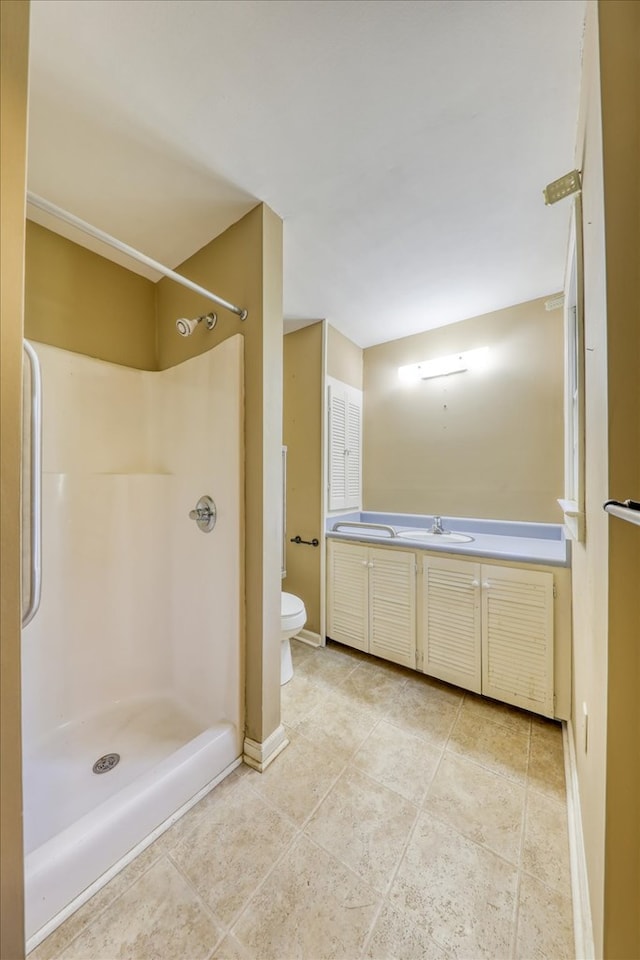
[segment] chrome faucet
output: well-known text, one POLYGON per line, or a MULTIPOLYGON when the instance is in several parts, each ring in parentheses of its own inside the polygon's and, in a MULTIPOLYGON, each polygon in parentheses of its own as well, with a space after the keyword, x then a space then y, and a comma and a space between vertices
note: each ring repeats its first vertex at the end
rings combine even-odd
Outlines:
POLYGON ((442 522, 441 516, 434 516, 433 521, 433 525, 431 531, 432 534, 442 535, 448 533, 443 527, 442 522))

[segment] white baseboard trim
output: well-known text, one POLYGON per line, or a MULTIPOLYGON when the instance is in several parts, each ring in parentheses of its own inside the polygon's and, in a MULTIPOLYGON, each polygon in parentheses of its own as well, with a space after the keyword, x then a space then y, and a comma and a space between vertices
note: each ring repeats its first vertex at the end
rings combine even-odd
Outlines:
POLYGON ((588 879, 581 813, 574 738, 571 720, 562 722, 566 786, 571 879, 576 957, 582 960, 595 960, 595 950, 589 894, 588 879))
POLYGON ((259 772, 263 772, 286 747, 289 743, 284 726, 280 724, 264 742, 258 742, 245 737, 243 762, 259 772))
POLYGON ((303 628, 295 638, 308 645, 316 647, 322 646, 322 638, 320 634, 304 629, 303 628))

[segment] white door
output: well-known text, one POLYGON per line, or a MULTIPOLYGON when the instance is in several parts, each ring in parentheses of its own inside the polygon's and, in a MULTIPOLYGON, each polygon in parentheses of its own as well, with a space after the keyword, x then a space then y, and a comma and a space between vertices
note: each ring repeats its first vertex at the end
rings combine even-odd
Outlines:
POLYGON ((370 626, 369 652, 374 655, 415 669, 416 663, 415 595, 416 573, 415 555, 409 552, 371 548, 369 552, 370 626))
POLYGON ((553 574, 495 566, 482 565, 482 614, 483 624, 482 691, 485 695, 550 717, 554 716, 553 689, 553 574))
POLYGON ((364 651, 368 651, 369 579, 369 567, 368 548, 359 545, 332 540, 328 540, 327 545, 328 554, 327 573, 327 634, 329 638, 364 651))
POLYGON ((421 602, 422 624, 421 633, 423 656, 422 672, 480 694, 482 685, 481 668, 481 631, 480 564, 475 562, 423 557, 421 602))

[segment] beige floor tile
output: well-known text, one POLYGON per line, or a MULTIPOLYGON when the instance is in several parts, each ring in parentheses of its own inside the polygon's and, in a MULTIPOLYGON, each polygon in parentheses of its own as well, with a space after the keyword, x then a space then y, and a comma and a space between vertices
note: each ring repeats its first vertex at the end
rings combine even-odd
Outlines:
POLYGON ((297 675, 294 671, 294 676, 288 683, 281 687, 281 722, 290 726, 294 727, 307 716, 317 707, 324 702, 329 691, 326 685, 316 683, 300 671, 297 675))
POLYGON ((497 723, 529 733, 531 726, 531 716, 527 711, 467 692, 465 698, 462 710, 462 714, 492 720, 497 723))
POLYGON ((515 957, 519 960, 573 960, 575 956, 571 900, 549 889, 535 879, 524 874, 521 878, 518 913, 518 919, 515 957))
POLYGON ((425 684, 408 683, 402 690, 402 695, 394 698, 385 716, 386 720, 404 730, 430 742, 436 746, 443 746, 451 731, 459 710, 461 699, 455 700, 442 696, 440 690, 425 684))
POLYGON ((428 792, 424 807, 426 811, 446 821, 464 835, 486 847, 517 866, 519 860, 524 809, 525 787, 495 774, 476 763, 447 751, 428 792))
POLYGON ((539 738, 558 743, 562 741, 562 723, 558 721, 536 714, 531 714, 532 728, 536 733, 539 738))
POLYGON ((219 803, 212 805, 207 817, 200 820, 195 829, 172 850, 171 857, 222 923, 230 925, 278 857, 295 836, 296 828, 248 786, 249 778, 245 777, 236 791, 228 793, 219 803))
POLYGON ((155 864, 118 899, 114 902, 68 946, 62 955, 64 959, 93 960, 173 960, 177 957, 187 957, 191 960, 203 960, 209 956, 223 932, 215 923, 190 886, 170 862, 164 858, 155 864))
POLYGON ((343 862, 375 889, 384 892, 398 863, 417 814, 417 807, 367 777, 357 769, 353 768, 343 773, 305 828, 305 833, 331 854, 343 862))
POLYGON ((213 805, 218 803, 229 793, 235 791, 238 787, 244 774, 244 769, 250 769, 241 765, 206 795, 168 830, 158 838, 154 845, 158 847, 160 854, 168 853, 189 834, 193 831, 201 820, 207 818, 213 805))
POLYGON ((393 670, 387 669, 382 669, 375 664, 362 662, 357 667, 345 680, 340 687, 340 691, 350 698, 355 708, 371 712, 378 717, 383 716, 394 702, 402 695, 400 692, 406 683, 406 673, 398 668, 393 670))
POLYGON ((480 717, 461 713, 454 726, 446 749, 467 757, 485 766, 494 772, 523 784, 526 780, 529 744, 529 732, 508 727, 480 717))
POLYGON ((313 658, 306 658, 301 668, 301 672, 316 684, 327 686, 331 689, 343 683, 350 674, 357 669, 358 663, 350 658, 340 656, 339 658, 320 649, 313 658))
POLYGON ((369 661, 371 658, 369 654, 365 652, 341 643, 327 639, 325 649, 326 651, 358 662, 363 661, 369 661))
POLYGON ((395 907, 408 913, 412 920, 427 931, 446 952, 456 957, 495 960, 508 957, 512 937, 517 870, 496 855, 457 833, 452 827, 425 814, 421 814, 389 894, 389 899, 395 907))
POLYGON ((355 960, 360 954, 381 898, 357 876, 306 837, 300 836, 255 896, 233 929, 233 934, 262 960, 355 960))
POLYGON ((228 934, 218 946, 209 960, 256 960, 255 955, 249 948, 240 943, 233 935, 228 934))
POLYGON ((380 721, 356 753, 353 762, 357 767, 382 784, 414 803, 420 804, 424 798, 428 787, 433 777, 442 753, 442 749, 432 745, 408 732, 384 721, 380 721))
POLYGON ((306 643, 293 637, 290 641, 290 646, 294 668, 298 665, 302 664, 304 661, 315 656, 319 648, 306 643))
POLYGON ((416 675, 414 670, 402 665, 368 654, 363 654, 361 658, 360 662, 364 669, 371 674, 384 675, 401 683, 416 675))
POLYGON ((445 960, 446 954, 431 938, 424 929, 418 926, 404 913, 387 903, 380 913, 364 956, 373 960, 434 960, 445 960))
POLYGON ((355 752, 374 728, 379 719, 369 710, 354 707, 351 698, 343 693, 341 687, 330 692, 324 702, 298 725, 295 729, 313 745, 338 757, 345 763, 355 752))
POLYGON ((558 801, 530 789, 527 796, 522 869, 558 892, 566 896, 570 896, 570 870, 567 817, 566 806, 558 801))
POLYGON ((317 683, 323 683, 332 686, 340 684, 358 665, 360 660, 332 646, 313 648, 294 640, 292 644, 292 652, 294 660, 294 672, 299 669, 303 674, 317 683), (311 654, 303 654, 301 657, 296 648, 305 647, 311 654))
POLYGON ((531 737, 531 748, 528 775, 530 785, 537 790, 564 802, 566 797, 562 734, 561 724, 552 721, 534 720, 532 724, 531 737))
POLYGON ((415 671, 408 671, 409 674, 406 687, 407 691, 414 689, 434 700, 439 700, 457 706, 461 704, 465 697, 465 691, 460 688, 425 675, 415 671))
POLYGON ((36 948, 29 955, 29 960, 56 960, 68 944, 111 903, 146 872, 146 870, 162 856, 162 850, 154 844, 145 850, 73 914, 36 948))
POLYGON ((341 751, 330 752, 308 740, 293 730, 290 734, 290 744, 262 774, 253 771, 245 780, 258 794, 301 827, 334 782, 345 765, 345 757, 341 751))

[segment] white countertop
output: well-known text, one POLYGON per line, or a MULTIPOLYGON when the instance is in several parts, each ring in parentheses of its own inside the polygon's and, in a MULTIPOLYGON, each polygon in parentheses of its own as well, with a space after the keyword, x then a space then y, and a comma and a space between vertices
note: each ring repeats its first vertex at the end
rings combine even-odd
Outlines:
POLYGON ((467 534, 473 537, 472 541, 460 543, 431 540, 427 542, 402 537, 402 531, 422 529, 431 530, 434 516, 372 513, 366 512, 328 518, 326 536, 333 539, 363 542, 389 547, 509 561, 532 563, 555 566, 570 566, 570 541, 565 539, 562 525, 464 518, 442 517, 442 525, 448 531, 467 534), (361 527, 334 532, 332 528, 337 523, 345 524, 350 521, 360 523, 377 523, 392 526, 398 535, 392 537, 387 532, 361 527))

